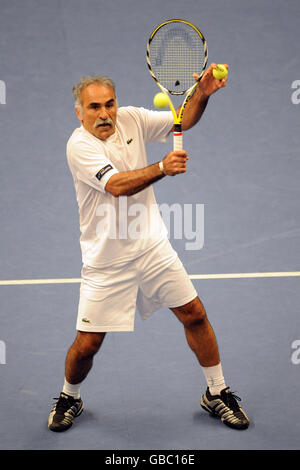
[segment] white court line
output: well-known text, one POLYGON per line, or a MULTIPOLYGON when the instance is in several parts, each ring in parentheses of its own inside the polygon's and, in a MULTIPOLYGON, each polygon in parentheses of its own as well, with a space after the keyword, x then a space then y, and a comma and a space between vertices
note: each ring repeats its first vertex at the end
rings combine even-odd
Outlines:
POLYGON ((225 279, 248 278, 259 278, 282 277, 299 277, 300 275, 300 271, 295 271, 293 272, 272 272, 250 273, 236 273, 220 274, 194 275, 190 275, 188 276, 192 279, 225 279))
MULTIPOLYGON (((228 279, 251 278, 259 278, 292 277, 300 277, 300 271, 294 271, 290 272, 271 272, 249 273, 238 273, 216 274, 201 274, 189 275, 190 279, 228 279)), ((0 286, 15 285, 30 285, 53 284, 59 284, 80 283, 82 279, 78 278, 68 278, 64 279, 63 278, 59 279, 36 279, 14 280, 0 280, 0 286)))
POLYGON ((1 280, 0 282, 0 286, 3 285, 31 285, 50 284, 59 284, 76 283, 80 283, 82 279, 78 278, 67 278, 65 279, 62 278, 58 279, 36 279, 14 280, 1 280))

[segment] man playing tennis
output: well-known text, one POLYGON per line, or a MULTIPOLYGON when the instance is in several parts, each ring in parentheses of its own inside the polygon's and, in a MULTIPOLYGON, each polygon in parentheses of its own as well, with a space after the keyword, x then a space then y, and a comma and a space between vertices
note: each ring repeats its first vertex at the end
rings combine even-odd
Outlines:
MULTIPOLYGON (((50 413, 48 426, 51 431, 64 431, 72 425, 73 419, 81 414, 83 406, 80 394, 80 386, 91 368, 94 356, 98 351, 107 332, 120 331, 133 331, 136 306, 144 319, 160 307, 168 307, 183 324, 189 346, 196 355, 207 382, 207 389, 201 400, 201 406, 207 411, 220 417, 225 424, 236 429, 246 429, 250 422, 224 380, 216 338, 203 306, 176 252, 172 248, 154 197, 153 183, 159 180, 172 184, 172 176, 186 173, 188 156, 184 150, 170 152, 159 162, 148 166, 145 148, 146 143, 153 141, 166 141, 173 125, 172 113, 168 111, 151 111, 141 108, 117 106, 114 83, 108 77, 83 77, 73 89, 76 113, 82 125, 72 133, 67 145, 67 159, 73 177, 79 209, 81 236, 80 240, 83 264, 77 322, 77 337, 67 353, 65 368, 65 380, 61 394, 50 413), (131 236, 126 224, 138 206, 144 218, 140 224, 139 236, 131 236)), ((226 85, 226 79, 218 80, 213 77, 212 71, 216 64, 211 64, 204 74, 186 107, 182 124, 183 131, 189 129, 199 121, 212 94, 226 85)))

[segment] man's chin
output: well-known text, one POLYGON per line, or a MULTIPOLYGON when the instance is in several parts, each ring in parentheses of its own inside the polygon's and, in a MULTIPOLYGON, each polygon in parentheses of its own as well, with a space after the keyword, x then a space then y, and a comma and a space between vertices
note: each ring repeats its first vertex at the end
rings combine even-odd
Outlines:
POLYGON ((115 132, 115 128, 113 126, 109 125, 104 125, 106 126, 98 126, 95 130, 95 134, 98 138, 102 140, 106 140, 109 137, 115 132))

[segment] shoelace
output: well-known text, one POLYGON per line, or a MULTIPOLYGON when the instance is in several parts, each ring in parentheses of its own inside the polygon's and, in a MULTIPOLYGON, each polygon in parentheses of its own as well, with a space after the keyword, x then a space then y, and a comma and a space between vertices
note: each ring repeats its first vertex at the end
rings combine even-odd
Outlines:
POLYGON ((69 408, 73 405, 75 400, 71 397, 64 396, 60 396, 60 397, 53 398, 54 400, 58 400, 56 404, 56 411, 64 411, 69 408))
POLYGON ((222 396, 223 399, 227 406, 234 411, 240 411, 240 408, 237 402, 237 401, 241 401, 241 398, 237 395, 234 393, 230 391, 231 392, 225 392, 222 396))

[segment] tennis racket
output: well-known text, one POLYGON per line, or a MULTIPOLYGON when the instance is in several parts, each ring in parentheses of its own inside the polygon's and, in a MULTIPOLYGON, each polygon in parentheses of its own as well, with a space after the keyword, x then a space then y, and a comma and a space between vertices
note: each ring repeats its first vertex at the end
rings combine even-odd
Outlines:
POLYGON ((150 36, 147 46, 147 64, 151 75, 163 93, 168 96, 169 105, 173 115, 174 121, 173 144, 173 150, 182 150, 182 129, 181 125, 184 111, 187 103, 192 95, 205 70, 208 57, 206 40, 200 30, 188 21, 177 19, 170 19, 157 26, 150 36), (184 101, 178 114, 178 116, 169 95, 183 95, 186 94, 184 101), (193 73, 199 74, 199 78, 195 81, 193 73))

